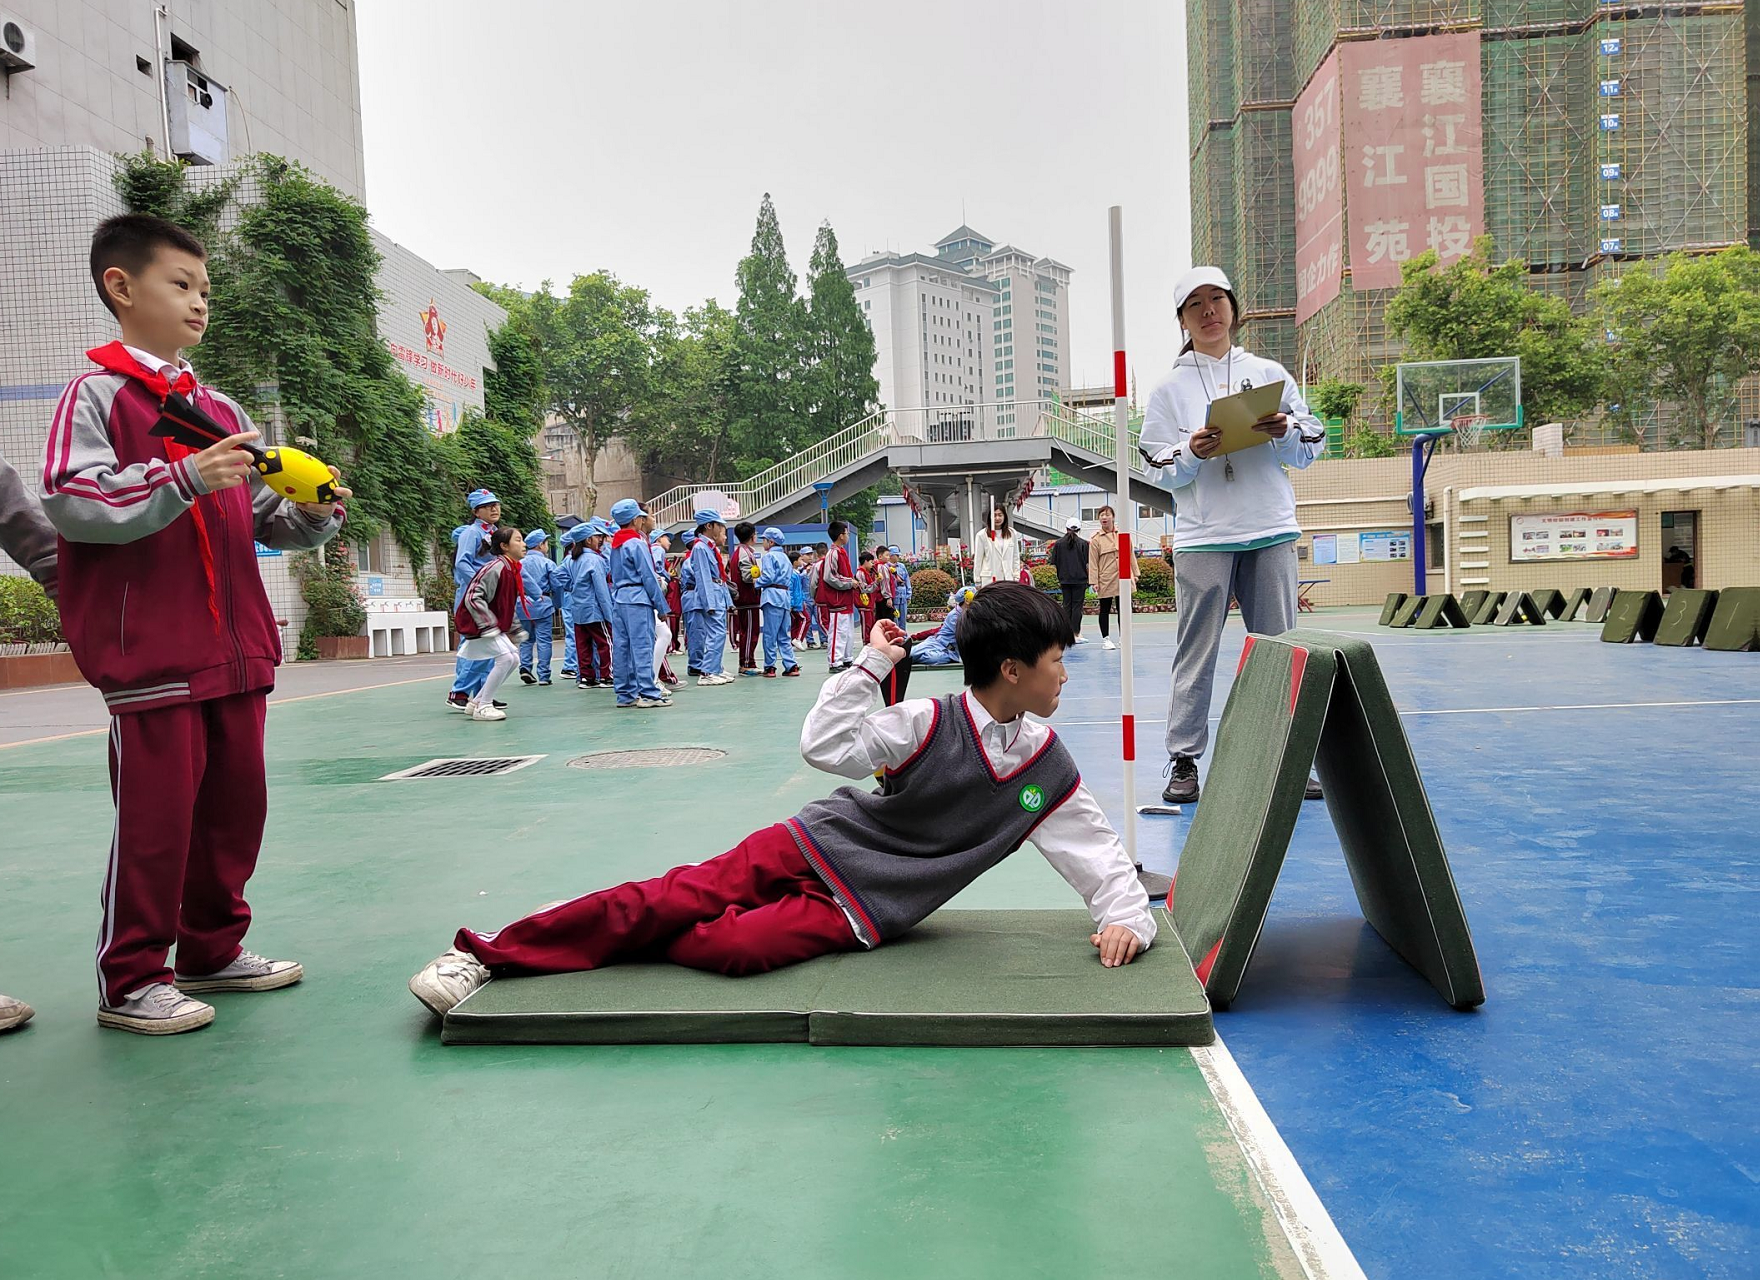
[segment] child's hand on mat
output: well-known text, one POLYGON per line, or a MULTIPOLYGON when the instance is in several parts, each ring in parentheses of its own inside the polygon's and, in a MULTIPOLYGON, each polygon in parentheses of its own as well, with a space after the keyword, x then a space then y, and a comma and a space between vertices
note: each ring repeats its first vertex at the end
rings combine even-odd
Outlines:
POLYGON ((1188 443, 1192 453, 1202 460, 1211 457, 1219 446, 1221 441, 1221 428, 1212 426, 1207 426, 1191 436, 1188 443))
POLYGON ((1130 963, 1142 949, 1140 940, 1127 926, 1113 925, 1091 936, 1090 941, 1099 951, 1102 964, 1106 967, 1117 967, 1130 963))
POLYGON ((869 638, 869 644, 883 653, 894 663, 902 662, 907 654, 903 645, 908 636, 897 624, 889 620, 879 620, 872 629, 869 638))
POLYGON ((244 443, 258 439, 259 431, 251 430, 230 435, 196 454, 191 462, 208 492, 219 492, 245 483, 253 465, 251 456, 238 446, 244 443))
POLYGON ((1287 433, 1288 425, 1288 418, 1286 414, 1278 413, 1269 415, 1255 423, 1252 429, 1266 434, 1274 438, 1280 438, 1287 433))
MULTIPOLYGON (((315 519, 329 519, 337 503, 353 496, 352 491, 338 483, 334 489, 335 501, 324 503, 297 503, 297 507, 305 514, 315 519)), ((334 481, 340 481, 340 473, 337 467, 332 465, 327 467, 334 481)))

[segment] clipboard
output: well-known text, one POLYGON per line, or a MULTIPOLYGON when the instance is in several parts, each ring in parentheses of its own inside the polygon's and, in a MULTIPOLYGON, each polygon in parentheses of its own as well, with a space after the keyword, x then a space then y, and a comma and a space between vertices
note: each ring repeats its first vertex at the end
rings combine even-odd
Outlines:
POLYGON ((1220 445, 1212 456, 1219 456, 1270 443, 1272 436, 1252 429, 1253 424, 1265 417, 1279 412, 1284 388, 1283 381, 1274 381, 1260 387, 1251 388, 1211 401, 1205 425, 1221 427, 1220 445))

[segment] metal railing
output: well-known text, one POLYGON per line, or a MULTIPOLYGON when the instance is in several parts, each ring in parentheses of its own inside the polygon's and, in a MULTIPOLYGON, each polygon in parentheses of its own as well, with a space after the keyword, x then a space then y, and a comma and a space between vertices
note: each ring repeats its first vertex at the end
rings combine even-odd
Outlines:
MULTIPOLYGON (((726 497, 742 518, 763 515, 799 498, 818 483, 846 471, 885 448, 896 445, 932 445, 995 442, 1048 436, 1103 457, 1114 456, 1114 429, 1111 421, 1072 410, 1051 399, 882 410, 820 441, 787 460, 743 481, 706 481, 676 486, 648 500, 648 507, 662 527, 691 522, 699 495, 712 490, 726 497)), ((1134 425, 1130 434, 1133 446, 1141 433, 1134 425)))

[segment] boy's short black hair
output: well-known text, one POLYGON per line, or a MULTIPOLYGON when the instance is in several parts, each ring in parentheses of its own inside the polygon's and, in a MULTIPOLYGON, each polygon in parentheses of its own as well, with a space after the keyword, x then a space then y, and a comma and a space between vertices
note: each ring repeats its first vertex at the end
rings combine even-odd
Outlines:
POLYGON ((737 542, 744 543, 750 541, 756 533, 756 526, 748 521, 741 521, 732 529, 737 542))
POLYGON ((997 681, 1003 661, 1010 659, 1032 666, 1052 647, 1069 648, 1075 641, 1067 614, 1044 593, 1020 583, 997 582, 980 588, 962 613, 956 629, 956 643, 964 668, 965 684, 981 689, 997 681))
POLYGON ((207 257, 205 246, 187 230, 168 220, 151 215, 130 213, 111 217, 100 224, 94 232, 90 256, 90 268, 95 288, 107 309, 116 314, 115 308, 103 284, 104 273, 113 266, 133 275, 137 275, 148 266, 161 248, 171 248, 186 252, 205 261, 207 257))
POLYGON ((858 564, 866 564, 876 559, 875 553, 868 551, 864 551, 859 554, 858 564))
POLYGON ((817 552, 822 555, 828 552, 830 543, 821 542, 816 545, 817 552))
POLYGON ((834 544, 840 539, 848 527, 842 520, 832 520, 828 525, 827 529, 829 541, 834 544))

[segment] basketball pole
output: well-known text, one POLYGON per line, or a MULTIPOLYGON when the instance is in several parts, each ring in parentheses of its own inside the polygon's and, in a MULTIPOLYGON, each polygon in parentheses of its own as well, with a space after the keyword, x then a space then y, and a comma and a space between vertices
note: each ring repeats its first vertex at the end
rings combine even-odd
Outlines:
POLYGON ((1109 208, 1110 268, 1114 374, 1114 428, 1117 476, 1119 563, 1119 603, 1122 760, 1124 811, 1123 843, 1129 858, 1138 863, 1136 838, 1134 689, 1132 617, 1136 507, 1131 497, 1128 385, 1123 292, 1122 213, 1120 205, 1109 208))

